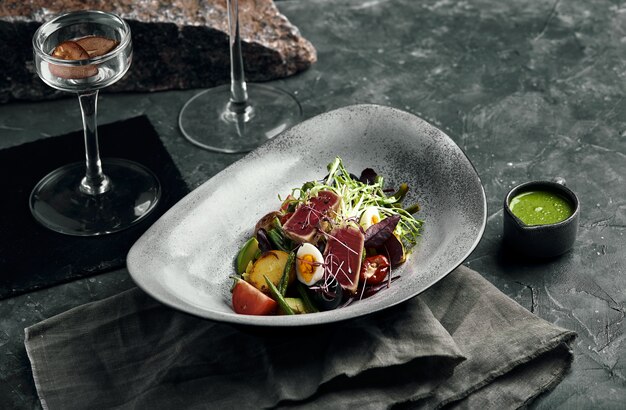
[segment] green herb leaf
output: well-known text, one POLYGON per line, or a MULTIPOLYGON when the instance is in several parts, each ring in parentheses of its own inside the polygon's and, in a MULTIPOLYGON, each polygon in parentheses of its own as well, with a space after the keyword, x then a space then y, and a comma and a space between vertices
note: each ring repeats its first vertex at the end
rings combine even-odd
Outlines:
POLYGON ((297 287, 298 292, 300 295, 307 312, 308 313, 314 313, 319 312, 319 311, 312 302, 306 290, 306 287, 300 282, 298 282, 297 287))
POLYGON ((289 305, 273 283, 266 275, 263 275, 270 292, 284 312, 289 315, 293 315, 295 314, 293 310, 289 305))
POLYGON ((279 282, 278 290, 283 297, 286 293, 288 285, 289 274, 292 269, 296 256, 295 252, 290 252, 284 268, 283 273, 279 282))
MULTIPOLYGON (((400 219, 395 231, 409 248, 416 244, 423 222, 413 217, 412 212, 408 212, 402 208, 399 202, 404 198, 408 190, 408 184, 401 184, 399 190, 388 198, 383 189, 384 178, 378 174, 371 185, 361 181, 353 179, 350 174, 345 168, 340 157, 336 157, 328 166, 329 174, 324 183, 318 183, 309 190, 308 197, 316 195, 320 190, 331 190, 342 198, 336 222, 350 218, 358 218, 367 207, 376 207, 383 217, 399 215, 400 219)), ((301 201, 307 201, 306 197, 301 201)), ((411 207, 410 211, 415 210, 411 207)))
POLYGON ((267 232, 267 236, 270 241, 275 248, 282 251, 289 252, 289 248, 285 242, 284 238, 279 232, 276 228, 273 228, 268 231, 267 232))

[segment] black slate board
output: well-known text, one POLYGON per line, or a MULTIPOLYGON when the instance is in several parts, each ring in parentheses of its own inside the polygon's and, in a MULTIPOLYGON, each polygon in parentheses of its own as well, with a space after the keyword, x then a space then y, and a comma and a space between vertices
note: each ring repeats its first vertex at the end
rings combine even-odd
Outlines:
POLYGON ((123 267, 130 247, 155 220, 190 191, 147 117, 142 116, 98 127, 102 157, 127 158, 144 165, 154 172, 161 182, 162 195, 156 209, 145 220, 130 228, 117 233, 95 237, 77 237, 64 235, 48 230, 35 221, 29 210, 29 196, 32 189, 39 180, 54 169, 71 162, 84 161, 84 150, 82 130, 5 149, 0 152, 0 299, 88 276, 123 267))

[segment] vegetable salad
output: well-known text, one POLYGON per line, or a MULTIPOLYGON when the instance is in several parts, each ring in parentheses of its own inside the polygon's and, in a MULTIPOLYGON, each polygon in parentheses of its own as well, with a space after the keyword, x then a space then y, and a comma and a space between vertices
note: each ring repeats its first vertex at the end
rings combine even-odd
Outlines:
POLYGON ((328 175, 320 180, 306 182, 283 199, 279 208, 262 217, 255 226, 254 232, 237 254, 235 262, 236 273, 233 277, 232 304, 235 312, 241 314, 262 315, 311 313, 335 309, 372 295, 390 286, 399 276, 393 274, 393 269, 405 261, 408 253, 417 242, 423 222, 413 216, 419 211, 419 204, 402 204, 409 188, 404 182, 396 189, 385 189, 383 177, 370 168, 364 169, 359 177, 348 172, 338 156, 328 166, 328 175))

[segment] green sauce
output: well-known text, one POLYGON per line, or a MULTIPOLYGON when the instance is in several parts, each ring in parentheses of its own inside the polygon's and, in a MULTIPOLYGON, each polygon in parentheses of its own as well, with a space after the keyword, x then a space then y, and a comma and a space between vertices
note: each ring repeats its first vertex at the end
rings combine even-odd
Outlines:
POLYGON ((563 221, 571 216, 574 211, 572 204, 567 200, 561 196, 555 193, 547 191, 530 191, 516 195, 510 202, 509 207, 513 214, 519 218, 525 224, 531 226, 553 224, 563 221))

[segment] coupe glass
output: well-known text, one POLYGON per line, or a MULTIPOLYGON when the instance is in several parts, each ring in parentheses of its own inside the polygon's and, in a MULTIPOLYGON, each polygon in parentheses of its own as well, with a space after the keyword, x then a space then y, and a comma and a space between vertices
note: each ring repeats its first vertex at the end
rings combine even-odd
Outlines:
POLYGON ((33 36, 34 59, 36 70, 41 79, 51 87, 64 91, 77 93, 82 115, 86 161, 67 165, 53 171, 42 179, 35 187, 30 196, 30 208, 35 218, 47 228, 65 234, 81 236, 90 236, 111 233, 124 229, 138 222, 152 211, 160 198, 160 184, 153 173, 141 165, 124 159, 100 159, 98 141, 96 117, 98 90, 116 82, 128 71, 132 58, 132 48, 130 28, 125 21, 113 14, 97 11, 79 11, 61 15, 41 25, 33 36), (88 36, 104 37, 117 42, 117 46, 106 54, 81 60, 66 60, 50 56, 56 46, 67 40, 76 40, 88 36))
POLYGON ((239 26, 239 13, 238 0, 227 0, 231 72, 231 84, 208 89, 196 95, 186 102, 179 115, 179 126, 185 138, 197 146, 213 151, 228 153, 249 152, 299 121, 302 114, 301 106, 291 94, 271 86, 245 83, 239 26))

